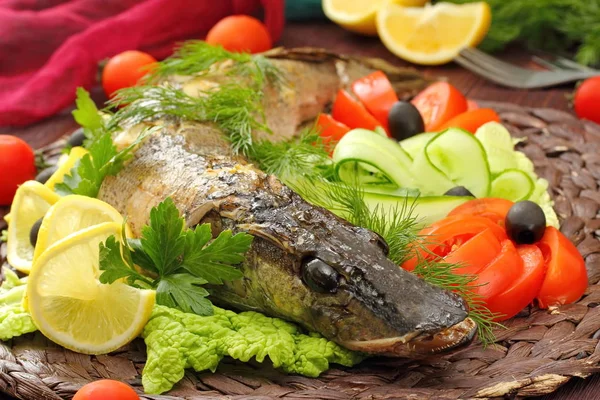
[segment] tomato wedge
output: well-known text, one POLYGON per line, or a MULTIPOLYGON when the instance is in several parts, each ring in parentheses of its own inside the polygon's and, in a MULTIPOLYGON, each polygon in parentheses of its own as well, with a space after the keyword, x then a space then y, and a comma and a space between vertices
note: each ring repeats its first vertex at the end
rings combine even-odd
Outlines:
POLYGON ((545 231, 544 235, 537 245, 541 250, 545 260, 547 271, 540 290, 537 296, 538 303, 541 308, 546 308, 553 305, 568 304, 577 301, 584 293, 588 285, 588 281, 587 272, 583 258, 573 243, 559 231, 555 227, 548 226, 545 231))
POLYGON ((316 121, 316 125, 320 131, 320 135, 325 143, 332 141, 339 141, 350 129, 349 127, 342 123, 335 120, 332 116, 328 114, 320 113, 316 121))
POLYGON ((333 106, 332 115, 335 120, 340 122, 352 129, 361 128, 372 130, 381 125, 377 119, 367 111, 367 109, 359 102, 354 99, 349 93, 340 88, 333 106))
POLYGON ((485 108, 467 111, 458 115, 441 125, 438 129, 440 131, 450 128, 461 128, 473 134, 476 132, 479 127, 491 121, 500 122, 500 117, 494 110, 485 108))
POLYGON ((419 234, 425 237, 423 242, 413 247, 414 255, 402 264, 402 268, 412 272, 420 259, 434 259, 438 257, 444 257, 457 247, 460 247, 477 234, 487 229, 496 237, 499 242, 507 239, 506 232, 500 226, 485 218, 477 216, 471 216, 459 215, 445 218, 421 230, 419 234))
POLYGON ((487 301, 487 306, 489 310, 499 315, 495 319, 495 321, 503 321, 513 317, 534 300, 539 291, 544 279, 545 271, 545 267, 544 258, 539 248, 534 245, 521 245, 517 247, 517 251, 523 262, 523 273, 505 290, 496 296, 494 296, 487 301))
POLYGON ((366 108, 381 124, 388 132, 388 115, 390 110, 394 103, 398 102, 398 98, 387 76, 381 71, 376 71, 356 81, 352 85, 352 89, 354 93, 366 108))
POLYGON ((501 251, 501 245, 498 239, 490 229, 485 229, 465 242, 462 246, 458 247, 443 258, 443 262, 451 264, 460 264, 464 266, 454 269, 454 274, 476 274, 488 265, 501 251))
POLYGON ((415 97, 411 102, 420 112, 425 124, 425 128, 427 132, 433 132, 438 131, 441 126, 452 118, 466 111, 468 107, 466 99, 458 89, 446 82, 438 82, 429 86, 415 97))
POLYGON ((477 275, 477 279, 472 282, 473 287, 472 291, 479 296, 487 303, 492 298, 499 295, 511 285, 523 272, 523 262, 513 242, 507 239, 502 242, 502 247, 500 253, 482 270, 477 275))
POLYGON ((474 216, 479 216, 487 218, 503 227, 504 227, 506 215, 514 203, 512 201, 500 198, 481 198, 471 200, 464 203, 452 210, 448 215, 449 216, 465 215, 474 216))

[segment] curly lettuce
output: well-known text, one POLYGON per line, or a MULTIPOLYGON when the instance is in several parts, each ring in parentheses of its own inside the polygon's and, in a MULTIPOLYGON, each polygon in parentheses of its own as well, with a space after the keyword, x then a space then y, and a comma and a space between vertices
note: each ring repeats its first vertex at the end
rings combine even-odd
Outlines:
POLYGON ((3 267, 4 282, 0 286, 0 340, 5 341, 17 336, 38 330, 30 316, 23 307, 22 303, 26 288, 26 278, 20 279, 10 268, 3 267))
POLYGON ((350 367, 363 359, 363 355, 346 349, 324 338, 318 334, 303 334, 298 326, 276 318, 271 318, 259 313, 251 312, 238 313, 214 307, 214 316, 200 316, 161 306, 156 306, 142 334, 147 347, 147 360, 142 376, 142 381, 146 394, 160 394, 169 390, 183 378, 185 369, 192 368, 197 372, 206 370, 215 371, 221 359, 226 356, 245 362, 253 358, 260 363, 268 357, 276 368, 280 368, 285 372, 315 377, 329 368, 330 362, 350 367))

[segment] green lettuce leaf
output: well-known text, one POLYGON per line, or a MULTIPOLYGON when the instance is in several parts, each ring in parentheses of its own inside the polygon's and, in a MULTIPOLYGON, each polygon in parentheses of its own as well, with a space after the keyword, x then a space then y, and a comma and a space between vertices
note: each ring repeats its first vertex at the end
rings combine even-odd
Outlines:
POLYGON ((22 303, 26 288, 26 279, 19 279, 17 275, 11 270, 7 268, 3 268, 4 281, 0 287, 0 340, 5 341, 17 336, 38 330, 37 329, 28 313, 24 310, 22 303))
POLYGON ((329 368, 330 362, 350 367, 365 358, 361 354, 348 350, 317 334, 305 334, 294 324, 275 318, 271 318, 259 313, 251 312, 238 313, 214 307, 214 314, 210 316, 201 316, 185 313, 175 309, 156 305, 154 310, 142 334, 147 346, 147 360, 142 376, 145 393, 158 394, 168 391, 183 378, 185 369, 191 368, 198 372, 208 370, 215 371, 221 359, 226 356, 245 362, 253 358, 260 363, 269 358, 275 367, 287 372, 315 377, 329 368))

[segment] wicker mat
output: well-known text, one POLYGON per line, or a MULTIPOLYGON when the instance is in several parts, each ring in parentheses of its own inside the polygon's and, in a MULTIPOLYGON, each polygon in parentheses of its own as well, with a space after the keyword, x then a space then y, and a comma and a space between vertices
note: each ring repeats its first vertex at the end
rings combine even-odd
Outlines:
MULTIPOLYGON (((252 363, 244 364, 225 359, 216 373, 189 374, 166 396, 142 396, 143 399, 274 399, 434 399, 487 398, 542 395, 553 391, 573 377, 586 377, 600 370, 600 284, 600 244, 595 235, 600 235, 600 189, 600 126, 590 122, 578 120, 568 113, 550 109, 528 109, 510 104, 481 102, 481 106, 488 106, 497 110, 514 136, 528 138, 520 147, 534 162, 538 173, 549 181, 561 223, 561 230, 576 244, 586 260, 591 285, 585 297, 578 303, 550 310, 526 310, 505 324, 508 329, 496 331, 498 343, 485 349, 476 343, 451 354, 418 361, 391 359, 371 359, 351 369, 333 368, 317 379, 282 374, 267 365, 252 363)), ((70 399, 81 385, 100 378, 120 379, 141 389, 140 374, 145 361, 144 344, 138 339, 123 350, 110 355, 91 357, 67 351, 51 343, 37 332, 0 345, 0 391, 25 400, 70 399)))

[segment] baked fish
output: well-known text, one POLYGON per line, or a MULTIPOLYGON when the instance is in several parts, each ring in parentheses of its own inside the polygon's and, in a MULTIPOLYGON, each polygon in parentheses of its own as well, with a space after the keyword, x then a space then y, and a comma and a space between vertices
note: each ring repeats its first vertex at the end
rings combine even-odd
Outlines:
MULTIPOLYGON (((246 260, 241 267, 244 277, 213 289, 211 298, 215 303, 240 310, 251 310, 295 322, 352 350, 402 357, 417 357, 456 347, 471 340, 477 325, 469 318, 465 304, 459 296, 428 284, 412 274, 401 269, 386 257, 386 243, 376 233, 349 223, 327 210, 308 203, 276 177, 265 173, 238 154, 234 154, 224 133, 214 124, 164 117, 142 123, 159 127, 158 131, 145 138, 135 151, 133 158, 117 175, 105 178, 98 197, 125 214, 134 235, 140 235, 142 227, 148 222, 151 209, 170 195, 190 227, 203 223, 211 223, 214 236, 224 229, 252 234, 255 238, 246 260)), ((287 86, 265 88, 263 99, 266 124, 274 133, 273 140, 286 139, 296 134, 302 125, 312 120, 332 102, 338 90, 375 69, 384 69, 400 94, 411 93, 424 85, 422 78, 414 71, 398 69, 377 61, 342 57, 323 51, 310 49, 278 50, 267 54, 286 80, 287 86)), ((191 95, 207 85, 206 77, 187 77, 176 80, 181 90, 191 95)), ((114 140, 120 146, 128 145, 139 130, 139 124, 123 130, 114 140)))

